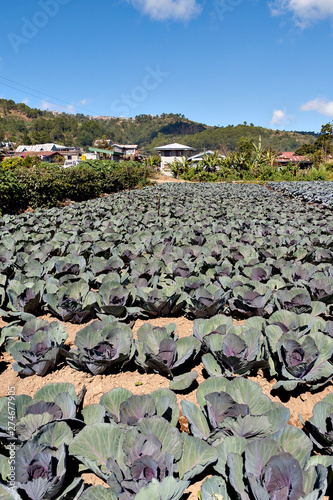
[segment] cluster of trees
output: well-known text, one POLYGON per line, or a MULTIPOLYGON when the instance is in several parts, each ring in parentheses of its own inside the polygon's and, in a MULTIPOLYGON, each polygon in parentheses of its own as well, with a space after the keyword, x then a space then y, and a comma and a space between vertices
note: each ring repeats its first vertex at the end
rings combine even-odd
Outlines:
POLYGON ((315 163, 326 162, 329 155, 333 154, 333 123, 328 122, 322 126, 320 134, 314 142, 315 143, 305 143, 295 151, 296 154, 300 155, 311 156, 315 163))
MULTIPOLYGON (((305 143, 309 143, 314 142, 316 135, 309 134, 307 135, 296 132, 288 132, 276 130, 272 130, 244 123, 236 126, 230 125, 223 127, 214 127, 197 134, 184 136, 181 139, 183 143, 192 147, 198 150, 214 149, 221 149, 222 144, 229 151, 236 151, 240 140, 243 136, 252 141, 256 141, 259 135, 261 136, 263 145, 268 147, 271 146, 275 149, 281 151, 293 151, 305 143)), ((152 143, 152 147, 160 145, 162 137, 158 136, 152 143)))
POLYGON ((111 118, 107 120, 93 119, 82 114, 71 115, 64 113, 55 117, 51 112, 32 109, 22 103, 17 104, 11 100, 0 99, 0 141, 8 140, 20 144, 34 144, 50 142, 59 142, 68 146, 90 147, 96 139, 104 136, 116 143, 136 143, 142 148, 150 149, 150 142, 160 133, 165 138, 169 136, 199 133, 208 127, 191 121, 179 114, 162 114, 161 116, 139 115, 133 119, 111 118))
POLYGON ((276 160, 280 152, 271 146, 264 146, 261 135, 257 141, 242 136, 237 145, 237 150, 230 152, 225 156, 221 156, 218 152, 211 156, 205 155, 197 165, 193 166, 187 158, 180 160, 176 159, 170 167, 175 177, 193 181, 245 180, 260 180, 264 181, 281 180, 328 180, 333 178, 333 162, 328 162, 328 156, 333 149, 333 128, 331 123, 322 126, 321 132, 311 149, 314 153, 307 154, 307 145, 303 148, 299 154, 305 154, 313 160, 313 166, 305 170, 300 168, 300 164, 290 163, 282 168, 278 168, 276 160))
POLYGON ((12 111, 17 111, 21 113, 27 117, 32 119, 41 116, 45 113, 41 110, 35 108, 31 108, 25 104, 23 103, 16 103, 12 100, 0 99, 0 106, 2 109, 4 116, 8 116, 12 111))
MULTIPOLYGON (((247 180, 257 179, 261 177, 263 169, 267 167, 273 169, 274 162, 279 153, 271 147, 264 147, 261 136, 259 136, 259 140, 253 141, 245 137, 241 137, 237 146, 237 150, 231 152, 225 156, 221 156, 217 151, 212 155, 205 155, 199 163, 193 167, 187 158, 183 158, 181 161, 177 159, 171 164, 171 169, 175 177, 181 176, 189 180, 203 173, 215 174, 218 173, 217 177, 247 180)), ((206 178, 205 176, 200 176, 206 178)))
POLYGON ((0 141, 7 140, 21 144, 33 144, 49 142, 59 142, 65 145, 85 147, 91 146, 96 139, 104 135, 116 143, 133 143, 138 144, 140 149, 150 153, 154 153, 154 147, 177 141, 188 145, 198 150, 225 148, 226 151, 235 151, 240 140, 243 135, 254 142, 260 134, 264 146, 270 146, 281 151, 293 151, 304 144, 313 144, 317 137, 314 133, 308 134, 304 133, 275 131, 245 123, 235 126, 231 125, 224 127, 212 127, 186 119, 184 115, 171 113, 154 116, 142 114, 132 119, 112 118, 108 120, 93 119, 82 114, 71 115, 64 113, 58 116, 53 116, 52 112, 33 109, 22 103, 17 104, 11 100, 0 99, 0 141))

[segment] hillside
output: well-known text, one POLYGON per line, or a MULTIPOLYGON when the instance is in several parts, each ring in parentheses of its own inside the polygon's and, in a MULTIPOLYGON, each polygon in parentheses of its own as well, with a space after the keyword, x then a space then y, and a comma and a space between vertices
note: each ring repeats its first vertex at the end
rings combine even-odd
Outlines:
MULTIPOLYGON (((288 132, 241 124, 236 126, 230 125, 226 127, 219 127, 211 128, 196 134, 190 135, 184 135, 181 139, 184 144, 191 146, 197 150, 214 149, 220 149, 235 150, 241 137, 245 137, 257 142, 260 135, 261 137, 263 146, 270 146, 279 151, 294 151, 300 146, 305 143, 313 143, 316 138, 315 134, 307 134, 296 132, 288 132)), ((152 140, 151 147, 159 146, 163 138, 166 142, 171 142, 171 136, 165 137, 158 136, 152 140)))
POLYGON ((163 114, 159 116, 139 115, 134 118, 128 119, 112 118, 107 120, 93 119, 82 114, 70 115, 65 113, 55 116, 50 112, 32 108, 22 103, 17 104, 11 100, 0 99, 0 141, 4 139, 23 144, 32 144, 50 142, 55 142, 70 146, 74 145, 84 147, 91 146, 95 139, 100 138, 104 135, 116 143, 133 143, 138 144, 141 151, 153 153, 154 147, 173 142, 180 142, 191 146, 197 150, 210 149, 235 150, 240 137, 246 137, 257 141, 260 134, 265 147, 270 145, 275 149, 282 151, 293 151, 305 143, 313 143, 317 135, 311 132, 288 132, 257 127, 252 124, 231 125, 224 127, 214 127, 192 121, 179 114, 163 114))

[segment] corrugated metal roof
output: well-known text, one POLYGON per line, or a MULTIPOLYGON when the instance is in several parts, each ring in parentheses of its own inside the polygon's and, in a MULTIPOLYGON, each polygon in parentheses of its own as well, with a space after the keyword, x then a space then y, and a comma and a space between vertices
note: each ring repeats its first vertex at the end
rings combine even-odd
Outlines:
POLYGON ((46 151, 50 151, 65 150, 69 149, 66 146, 58 145, 54 143, 44 143, 46 144, 28 145, 22 145, 17 148, 16 147, 16 152, 22 152, 27 151, 31 152, 46 151))
POLYGON ((194 152, 194 148, 177 143, 172 143, 174 144, 171 144, 159 147, 156 147, 153 149, 161 151, 162 150, 193 150, 194 152))
POLYGON ((295 155, 295 153, 293 152, 283 152, 275 159, 278 161, 283 161, 302 162, 308 162, 310 161, 308 157, 300 155, 295 155))
MULTIPOLYGON (((202 159, 205 155, 210 156, 214 155, 215 153, 214 151, 208 150, 209 151, 202 152, 189 158, 189 160, 200 159, 202 159)), ((221 156, 220 154, 219 156, 221 156)))
POLYGON ((43 156, 50 157, 60 153, 56 151, 25 151, 21 152, 16 152, 15 151, 14 156, 20 157, 25 156, 43 156))
POLYGON ((89 151, 95 152, 102 153, 110 155, 116 155, 118 156, 122 154, 116 151, 111 150, 107 150, 94 147, 89 147, 89 151))

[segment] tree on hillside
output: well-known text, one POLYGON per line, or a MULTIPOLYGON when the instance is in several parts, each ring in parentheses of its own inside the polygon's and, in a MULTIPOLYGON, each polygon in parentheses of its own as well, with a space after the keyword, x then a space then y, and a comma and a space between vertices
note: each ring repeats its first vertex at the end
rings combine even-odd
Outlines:
POLYGON ((31 143, 34 144, 40 144, 51 143, 52 141, 52 139, 48 132, 44 131, 39 132, 37 131, 32 131, 30 136, 31 138, 31 143))
POLYGON ((263 166, 268 166, 273 168, 276 157, 278 153, 271 145, 268 147, 263 146, 261 134, 259 137, 257 145, 253 140, 242 136, 238 143, 237 152, 233 153, 232 158, 233 165, 235 169, 241 176, 248 172, 254 177, 258 177, 259 174, 263 166))
POLYGON ((321 128, 320 136, 316 139, 315 144, 319 147, 316 149, 321 149, 323 154, 324 161, 326 161, 327 157, 327 155, 331 153, 332 151, 333 132, 333 128, 332 123, 329 123, 329 122, 324 125, 321 128))
MULTIPOLYGON (((122 144, 138 144, 140 149, 154 153, 154 147, 172 142, 177 135, 177 141, 192 147, 199 151, 227 148, 231 151, 236 151, 238 143, 242 137, 246 137, 249 142, 253 141, 257 142, 258 136, 262 136, 262 146, 267 149, 271 144, 276 150, 285 151, 293 151, 305 142, 312 144, 319 134, 275 131, 255 126, 251 123, 245 122, 236 126, 232 125, 221 127, 216 127, 194 122, 186 118, 181 114, 163 114, 154 116, 142 114, 130 119, 121 119, 116 117, 105 120, 99 120, 80 114, 71 117, 65 113, 55 116, 51 112, 33 109, 22 103, 16 104, 13 100, 0 99, 0 127, 6 138, 15 137, 21 142, 25 133, 29 134, 33 144, 43 142, 55 142, 68 145, 75 145, 84 147, 91 146, 96 139, 105 135, 115 143, 122 144), (46 141, 39 135, 45 133, 46 141), (26 121, 25 117, 31 118, 26 121)), ((325 137, 327 132, 323 131, 325 137)))
POLYGON ((307 144, 304 144, 295 150, 295 154, 298 155, 302 156, 306 156, 310 154, 314 154, 317 150, 317 148, 315 144, 311 144, 305 143, 307 144))
POLYGON ((299 155, 314 155, 316 159, 316 164, 320 161, 327 161, 327 156, 333 152, 332 140, 333 142, 333 123, 329 122, 321 126, 321 131, 319 137, 315 140, 314 144, 307 143, 296 149, 295 153, 299 155))
POLYGON ((108 140, 106 135, 104 134, 102 137, 102 139, 98 138, 96 139, 92 145, 92 147, 95 143, 97 145, 98 143, 98 148, 106 150, 112 150, 112 146, 108 140))
POLYGON ((20 142, 23 144, 21 145, 31 145, 32 143, 31 139, 30 138, 29 134, 25 133, 22 138, 20 142))
POLYGON ((243 136, 239 139, 237 146, 238 151, 242 153, 247 156, 251 156, 254 148, 254 145, 253 140, 243 136))

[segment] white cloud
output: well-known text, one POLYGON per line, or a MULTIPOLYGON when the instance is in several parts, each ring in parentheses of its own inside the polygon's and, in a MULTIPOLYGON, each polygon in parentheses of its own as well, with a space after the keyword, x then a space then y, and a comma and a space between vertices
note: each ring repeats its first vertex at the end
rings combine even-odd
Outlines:
POLYGON ((73 104, 69 104, 66 106, 51 103, 46 100, 42 99, 41 102, 41 109, 43 110, 63 112, 71 114, 75 114, 75 107, 73 104))
POLYGON ((333 4, 332 0, 272 0, 274 1, 268 2, 273 15, 280 15, 288 13, 292 13, 296 19, 299 25, 304 27, 312 21, 324 19, 329 17, 333 17, 333 4))
POLYGON ((50 110, 54 109, 54 105, 43 99, 42 98, 41 105, 41 109, 44 110, 50 110))
POLYGON ((271 119, 270 123, 276 125, 284 125, 288 122, 285 111, 281 110, 275 110, 273 113, 272 119, 271 119))
POLYGON ((21 102, 27 105, 29 104, 29 99, 30 98, 26 97, 24 98, 23 98, 21 102))
POLYGON ((201 13, 202 9, 202 6, 198 4, 196 0, 126 0, 129 2, 138 10, 144 14, 149 15, 152 19, 161 21, 169 19, 184 21, 188 21, 201 13))
POLYGON ((84 106, 85 105, 87 104, 88 100, 86 99, 84 99, 80 101, 80 104, 84 106))
POLYGON ((300 109, 302 110, 300 111, 316 111, 321 114, 327 116, 331 118, 333 118, 333 101, 329 101, 326 99, 321 98, 317 98, 302 105, 300 109))

